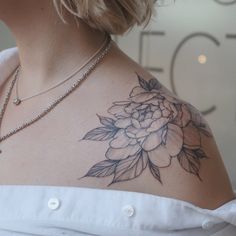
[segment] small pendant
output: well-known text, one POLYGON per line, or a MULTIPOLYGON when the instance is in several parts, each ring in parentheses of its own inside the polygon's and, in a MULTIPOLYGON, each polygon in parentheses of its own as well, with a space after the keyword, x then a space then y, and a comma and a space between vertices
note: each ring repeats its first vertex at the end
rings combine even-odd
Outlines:
POLYGON ((13 100, 13 102, 15 105, 19 105, 21 102, 22 101, 18 98, 17 98, 13 100))
POLYGON ((0 150, 0 153, 2 153, 2 150, 0 150))

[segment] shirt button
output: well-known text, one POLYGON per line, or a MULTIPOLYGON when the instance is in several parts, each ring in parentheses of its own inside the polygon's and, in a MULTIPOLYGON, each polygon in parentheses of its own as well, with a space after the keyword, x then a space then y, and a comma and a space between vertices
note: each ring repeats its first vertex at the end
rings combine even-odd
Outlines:
POLYGON ((213 227, 214 225, 215 224, 211 221, 206 220, 206 222, 205 220, 202 224, 202 228, 205 229, 209 229, 213 227))
POLYGON ((59 208, 60 204, 60 202, 58 198, 50 198, 48 202, 48 207, 53 210, 55 210, 59 208))
POLYGON ((125 205, 122 209, 122 211, 125 215, 129 217, 133 216, 133 215, 135 211, 133 206, 129 205, 125 205))

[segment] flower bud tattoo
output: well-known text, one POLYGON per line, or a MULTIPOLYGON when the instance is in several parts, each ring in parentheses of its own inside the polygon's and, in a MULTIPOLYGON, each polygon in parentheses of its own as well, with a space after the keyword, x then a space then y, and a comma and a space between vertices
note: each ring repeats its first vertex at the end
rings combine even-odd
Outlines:
POLYGON ((183 169, 188 172, 197 176, 201 180, 199 173, 201 159, 208 158, 202 148, 201 139, 202 135, 208 137, 212 137, 211 131, 209 127, 198 110, 190 104, 179 99, 170 94, 169 91, 163 88, 155 77, 147 81, 137 74, 139 85, 133 88, 126 101, 113 102, 113 105, 108 109, 108 113, 112 115, 113 118, 97 115, 102 126, 91 130, 81 140, 105 141, 109 141, 109 147, 105 154, 106 159, 92 166, 88 172, 81 178, 88 177, 104 177, 113 175, 113 180, 108 186, 118 182, 131 180, 139 176, 148 167, 152 175, 161 183, 160 168, 166 168, 171 165, 172 158, 176 158, 183 169))

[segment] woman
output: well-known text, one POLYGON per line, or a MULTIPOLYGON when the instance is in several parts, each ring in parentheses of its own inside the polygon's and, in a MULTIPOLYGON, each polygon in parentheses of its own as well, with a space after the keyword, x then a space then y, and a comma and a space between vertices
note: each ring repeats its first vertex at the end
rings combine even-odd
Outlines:
POLYGON ((136 24, 147 23, 151 16, 154 4, 152 0, 100 0, 96 1, 82 0, 20 0, 0 0, 0 19, 9 27, 15 38, 17 47, 6 49, 0 53, 0 103, 1 107, 0 126, 1 161, 0 170, 0 235, 101 235, 105 236, 156 235, 236 235, 236 205, 235 196, 211 130, 199 111, 186 101, 180 100, 147 71, 122 52, 110 38, 110 34, 121 35, 136 24))

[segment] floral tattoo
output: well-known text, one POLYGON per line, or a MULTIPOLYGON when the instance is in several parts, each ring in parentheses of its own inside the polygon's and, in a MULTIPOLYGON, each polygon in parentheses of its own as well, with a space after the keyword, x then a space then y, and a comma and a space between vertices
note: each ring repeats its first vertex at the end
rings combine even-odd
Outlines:
POLYGON ((141 175, 145 168, 148 167, 152 175, 162 184, 160 173, 160 168, 165 168, 171 165, 172 158, 176 158, 183 169, 188 172, 195 175, 202 181, 199 174, 200 166, 200 160, 204 158, 209 158, 203 150, 201 142, 201 135, 208 137, 212 137, 211 130, 197 109, 190 104, 174 97, 168 94, 155 77, 147 81, 137 74, 139 85, 133 88, 129 95, 128 100, 124 101, 113 102, 113 106, 108 109, 108 113, 114 116, 113 118, 97 115, 102 126, 89 131, 81 140, 105 141, 109 141, 109 147, 105 154, 106 159, 92 166, 85 176, 78 179, 86 177, 104 177, 114 175, 112 181, 108 186, 118 182, 131 180, 141 175))

